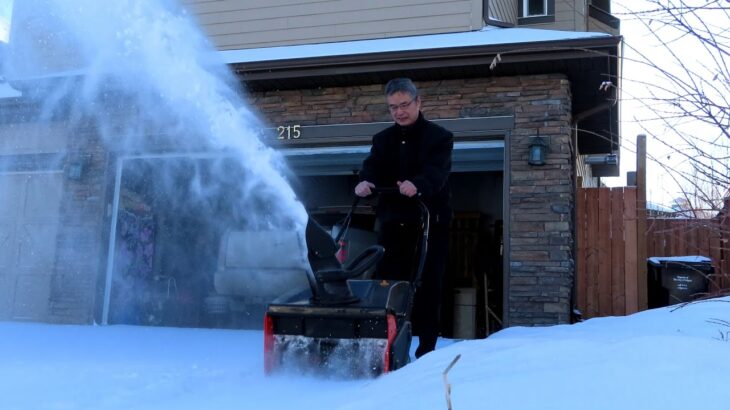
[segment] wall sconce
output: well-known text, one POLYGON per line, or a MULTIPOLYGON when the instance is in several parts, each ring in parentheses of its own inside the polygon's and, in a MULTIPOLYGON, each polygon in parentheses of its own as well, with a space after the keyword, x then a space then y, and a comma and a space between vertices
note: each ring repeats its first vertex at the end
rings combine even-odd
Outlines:
POLYGON ((71 180, 77 181, 81 179, 86 168, 90 160, 90 155, 78 155, 73 157, 69 163, 67 171, 67 178, 71 180))
POLYGON ((539 130, 536 136, 530 137, 528 160, 529 165, 545 165, 545 158, 549 148, 548 137, 543 137, 539 136, 539 130))

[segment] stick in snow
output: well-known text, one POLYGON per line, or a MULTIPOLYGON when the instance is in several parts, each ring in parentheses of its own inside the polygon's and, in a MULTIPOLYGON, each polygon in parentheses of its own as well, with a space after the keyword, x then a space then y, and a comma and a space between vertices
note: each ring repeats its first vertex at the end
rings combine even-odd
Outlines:
POLYGON ((447 375, 448 373, 458 360, 459 360, 462 355, 458 354, 444 371, 443 373, 443 377, 446 395, 447 407, 448 410, 452 410, 451 399, 451 386, 448 382, 447 375))

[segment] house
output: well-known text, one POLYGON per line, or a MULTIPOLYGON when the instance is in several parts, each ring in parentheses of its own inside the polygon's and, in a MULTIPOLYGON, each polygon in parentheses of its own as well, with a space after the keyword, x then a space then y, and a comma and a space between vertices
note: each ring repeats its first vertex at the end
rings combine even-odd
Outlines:
MULTIPOLYGON (((618 20, 610 14, 610 1, 568 0, 498 0, 357 2, 348 0, 324 2, 267 2, 266 8, 251 0, 185 1, 183 7, 197 19, 226 64, 246 88, 244 97, 270 131, 268 142, 287 159, 295 191, 311 213, 349 204, 358 166, 366 154, 370 136, 391 122, 382 95, 383 84, 393 77, 410 76, 422 91, 424 114, 455 133, 452 183, 455 209, 448 291, 471 296, 456 300, 471 307, 466 319, 483 334, 502 326, 568 324, 574 296, 574 207, 578 176, 584 185, 598 185, 598 177, 618 175, 620 64, 621 43, 618 20)), ((221 232, 236 219, 233 201, 224 194, 200 203, 185 202, 194 187, 204 187, 221 167, 227 174, 240 172, 236 165, 219 160, 226 155, 205 144, 171 149, 170 129, 137 128, 135 132, 161 141, 160 145, 140 151, 102 141, 100 128, 73 118, 73 110, 44 113, 42 104, 27 102, 24 96, 1 99, 0 188, 17 201, 4 201, 0 262, 3 272, 1 319, 81 323, 142 323, 192 326, 215 325, 216 300, 212 282, 217 267, 221 232), (168 178, 180 190, 162 195, 155 188, 168 178), (221 226, 211 226, 202 215, 220 215, 221 226), (123 274, 135 278, 133 286, 119 281, 123 274)), ((85 78, 75 67, 60 67, 61 75, 36 74, 34 82, 57 83, 63 78, 85 78)), ((461 309, 445 310, 447 334, 454 316, 461 322, 461 309)), ((121 105, 114 117, 135 118, 134 108, 121 105)))

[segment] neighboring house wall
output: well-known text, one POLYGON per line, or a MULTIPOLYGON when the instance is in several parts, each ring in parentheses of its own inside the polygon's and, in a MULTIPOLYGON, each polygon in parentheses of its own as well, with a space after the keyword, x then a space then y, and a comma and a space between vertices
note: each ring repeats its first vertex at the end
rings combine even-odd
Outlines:
POLYGON ((587 187, 598 187, 598 182, 597 178, 593 177, 592 170, 591 166, 586 164, 585 160, 586 156, 582 155, 578 155, 576 159, 576 166, 577 176, 581 178, 582 183, 578 187, 586 188, 587 187))
MULTIPOLYGON (((509 192, 510 226, 508 259, 511 272, 508 283, 509 312, 505 312, 509 325, 543 325, 569 322, 573 269, 572 207, 574 202, 573 157, 571 146, 571 106, 570 83, 563 75, 548 75, 450 80, 417 83, 423 98, 423 112, 429 119, 440 119, 513 114, 515 118, 515 128, 509 136, 510 156, 510 169, 506 171, 511 182, 509 192), (538 130, 551 141, 546 166, 536 167, 527 164, 528 140, 538 130)), ((251 101, 271 123, 332 124, 391 120, 382 96, 382 84, 339 88, 275 91, 251 94, 251 101)))
POLYGON ((227 0, 219 1, 185 0, 183 5, 195 15, 217 48, 223 50, 298 44, 305 44, 438 33, 478 30, 483 27, 482 0, 422 0, 412 1, 400 0, 386 1, 382 0, 368 1, 355 0, 321 1, 301 1, 293 3, 287 0, 274 0, 263 2, 256 0, 227 0))
POLYGON ((555 24, 551 29, 574 31, 586 31, 587 1, 573 0, 556 0, 556 15, 555 24))

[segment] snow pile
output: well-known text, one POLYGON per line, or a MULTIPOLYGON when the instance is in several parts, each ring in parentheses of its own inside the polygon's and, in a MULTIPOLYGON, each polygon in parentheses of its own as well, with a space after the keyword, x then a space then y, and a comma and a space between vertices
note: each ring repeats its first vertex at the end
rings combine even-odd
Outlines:
POLYGON ((692 304, 681 308, 662 308, 624 317, 598 318, 577 325, 542 328, 510 328, 485 339, 452 343, 441 341, 441 348, 397 371, 376 379, 343 380, 287 374, 273 377, 263 376, 262 333, 255 331, 186 329, 119 326, 66 326, 0 322, 0 409, 241 409, 246 408, 269 409, 446 409, 442 372, 458 353, 463 355, 449 374, 454 409, 714 409, 730 408, 723 394, 730 369, 730 297, 692 304))

